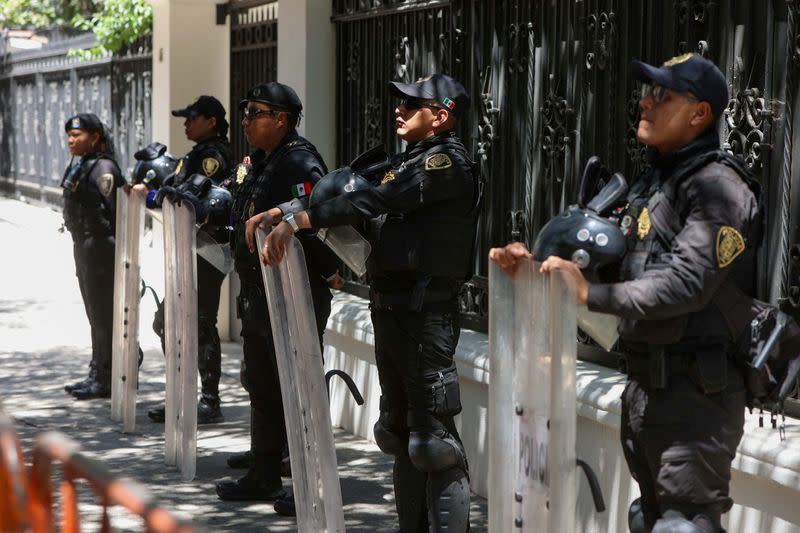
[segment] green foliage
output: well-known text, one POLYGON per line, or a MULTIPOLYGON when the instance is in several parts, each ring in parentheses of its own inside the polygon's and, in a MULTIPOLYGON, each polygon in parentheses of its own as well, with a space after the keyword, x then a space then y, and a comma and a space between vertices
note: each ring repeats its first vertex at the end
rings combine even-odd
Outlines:
POLYGON ((56 11, 53 3, 49 0, 2 0, 0 3, 0 28, 30 28, 45 27, 51 25, 56 18, 56 11))
POLYGON ((146 0, 95 0, 97 10, 89 17, 85 17, 79 14, 72 19, 72 25, 79 29, 95 32, 97 40, 97 46, 84 50, 71 50, 70 54, 86 59, 97 57, 116 52, 125 45, 132 44, 141 37, 148 34, 152 31, 152 9, 146 0))

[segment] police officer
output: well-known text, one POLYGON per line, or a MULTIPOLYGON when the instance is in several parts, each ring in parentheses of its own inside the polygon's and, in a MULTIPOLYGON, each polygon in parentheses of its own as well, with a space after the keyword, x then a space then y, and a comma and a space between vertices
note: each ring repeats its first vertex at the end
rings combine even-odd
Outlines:
POLYGON ((110 397, 112 346, 112 326, 114 290, 115 204, 117 188, 125 183, 114 157, 112 141, 105 127, 96 115, 89 113, 78 113, 66 121, 65 128, 72 159, 64 174, 62 181, 64 208, 64 225, 72 236, 76 273, 91 329, 92 353, 89 376, 84 380, 65 386, 65 390, 80 400, 110 397))
MULTIPOLYGON (((373 250, 368 267, 370 279, 370 305, 375 338, 376 361, 382 390, 380 416, 374 428, 375 441, 383 451, 395 456, 393 477, 400 530, 405 531, 468 531, 469 495, 467 458, 453 419, 462 409, 454 355, 460 332, 458 298, 460 288, 468 273, 477 213, 478 187, 470 155, 453 130, 457 119, 465 116, 470 102, 464 87, 452 77, 436 74, 415 84, 391 82, 392 93, 401 99, 395 111, 396 134, 408 143, 406 151, 395 157, 377 186, 351 192, 315 205, 303 212, 288 216, 270 232, 263 255, 268 264, 282 259, 286 237, 299 229, 329 227, 369 220, 373 250)), ((281 214, 273 210, 264 216, 274 221, 281 214)))
MULTIPOLYGON (((732 355, 732 344, 722 312, 714 300, 732 284, 750 295, 754 293, 755 250, 760 240, 760 225, 757 214, 757 189, 740 161, 721 151, 716 125, 728 101, 727 82, 717 66, 699 55, 687 54, 670 59, 659 68, 635 60, 631 73, 644 84, 637 138, 651 149, 651 165, 630 190, 621 226, 629 240, 619 283, 588 283, 574 263, 552 256, 541 265, 543 273, 562 268, 576 281, 578 303, 586 303, 591 310, 615 314, 622 318, 619 333, 627 348, 626 365, 628 380, 622 399, 621 439, 627 463, 642 492, 629 510, 630 531, 694 533, 722 531, 719 517, 733 506, 729 491, 731 462, 743 433, 745 386, 732 355)), ((509 272, 527 252, 518 242, 503 249, 494 249, 489 256, 509 272)))
MULTIPOLYGON (((196 144, 178 163, 173 176, 164 181, 164 186, 179 189, 190 194, 201 202, 211 185, 220 185, 230 174, 232 167, 232 153, 227 137, 229 126, 224 108, 216 97, 203 95, 187 107, 171 111, 174 117, 184 117, 185 136, 196 144)), ((201 397, 198 403, 197 424, 217 423, 224 419, 220 406, 219 385, 221 374, 221 350, 219 334, 216 328, 221 288, 225 275, 199 255, 197 261, 198 311, 198 367, 201 380, 201 397)), ((164 422, 165 408, 161 406, 148 411, 148 415, 154 422, 164 422)), ((212 231, 211 235, 221 242, 227 241, 227 234, 212 231)), ((215 228, 227 226, 227 220, 214 224, 215 228)), ((223 213, 220 218, 227 219, 227 214, 223 213)))
MULTIPOLYGON (((292 88, 281 83, 271 82, 254 86, 240 104, 244 115, 242 123, 248 143, 256 148, 235 171, 234 186, 234 231, 231 238, 235 267, 242 284, 237 302, 242 329, 244 360, 242 381, 249 393, 251 404, 251 461, 246 475, 238 480, 223 480, 216 483, 217 495, 224 500, 276 500, 284 495, 281 479, 281 459, 287 441, 276 357, 258 255, 245 239, 245 223, 254 214, 283 203, 307 196, 313 185, 328 171, 321 156, 313 145, 296 132, 303 104, 292 88)), ((336 281, 338 264, 319 239, 309 235, 301 238, 306 254, 308 271, 320 343, 329 316, 332 296, 328 287, 328 280, 336 281)))

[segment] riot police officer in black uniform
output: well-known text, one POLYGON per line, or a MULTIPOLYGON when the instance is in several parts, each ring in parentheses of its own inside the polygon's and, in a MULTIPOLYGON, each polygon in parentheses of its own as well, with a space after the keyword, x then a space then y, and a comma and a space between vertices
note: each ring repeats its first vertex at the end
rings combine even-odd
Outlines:
MULTIPOLYGON (((307 197, 315 183, 327 172, 323 159, 312 144, 295 132, 303 105, 294 90, 284 84, 270 82, 252 88, 240 105, 244 115, 242 123, 248 143, 256 148, 237 168, 234 175, 234 231, 231 238, 231 246, 241 287, 237 303, 242 326, 244 360, 242 381, 249 393, 251 402, 251 444, 252 460, 245 476, 237 480, 223 480, 216 483, 216 490, 220 498, 226 500, 275 500, 284 495, 281 479, 282 454, 287 441, 278 370, 265 293, 258 255, 245 241, 245 223, 254 214, 286 202, 307 197)), ((337 278, 337 262, 316 236, 308 235, 300 237, 305 251, 320 343, 330 312, 331 294, 327 283, 337 278)))
POLYGON ((114 158, 112 141, 107 130, 96 115, 89 113, 79 113, 65 122, 70 153, 74 156, 63 176, 64 224, 72 236, 77 277, 91 329, 92 353, 89 376, 84 380, 65 386, 65 390, 79 400, 110 397, 112 349, 112 329, 114 288, 115 208, 117 188, 126 183, 114 158))
MULTIPOLYGON (((215 97, 203 95, 186 108, 175 110, 171 113, 177 117, 184 117, 185 134, 188 139, 197 143, 177 164, 173 176, 168 177, 164 182, 160 198, 175 193, 179 189, 186 199, 194 203, 198 222, 210 212, 215 220, 213 224, 205 220, 204 230, 214 227, 210 235, 220 242, 227 242, 227 233, 217 231, 228 226, 227 214, 219 209, 231 202, 208 204, 205 197, 213 186, 219 186, 230 174, 232 167, 232 153, 227 137, 229 127, 224 107, 215 97)), ((198 403, 197 424, 215 423, 224 420, 220 406, 219 385, 221 374, 221 349, 219 335, 216 327, 221 287, 226 275, 198 254, 197 261, 198 310, 198 367, 201 380, 201 397, 198 403)), ((155 422, 164 422, 165 408, 161 406, 148 412, 148 416, 155 422)), ((215 191, 221 196, 226 196, 220 191, 215 191)), ((150 189, 156 184, 150 183, 150 189)))
MULTIPOLYGON (((621 316, 620 335, 626 346, 627 385, 622 398, 621 440, 626 461, 642 495, 631 504, 628 523, 633 533, 714 533, 722 531, 720 518, 733 504, 729 491, 732 461, 743 432, 746 395, 743 377, 737 366, 726 313, 738 312, 716 302, 722 293, 737 289, 752 296, 755 291, 755 250, 761 240, 757 198, 758 189, 741 161, 720 150, 716 124, 728 101, 727 81, 716 65, 696 54, 684 54, 656 67, 636 61, 632 64, 633 75, 644 83, 637 137, 651 148, 650 166, 631 188, 620 226, 629 240, 618 283, 588 283, 575 263, 552 256, 541 267, 544 272, 561 267, 575 280, 579 303, 588 303, 589 309, 621 316)), ((518 242, 504 249, 492 250, 492 259, 511 272, 518 258, 526 253, 518 242)))
MULTIPOLYGON (((458 293, 469 271, 479 195, 477 180, 469 154, 453 130, 455 123, 469 108, 469 97, 461 84, 449 76, 437 74, 415 84, 391 83, 392 92, 401 99, 395 113, 397 135, 409 143, 406 151, 398 155, 382 175, 377 186, 354 191, 309 207, 307 211, 288 215, 272 230, 262 254, 269 264, 282 259, 286 237, 298 229, 336 226, 369 220, 369 232, 373 250, 368 266, 376 358, 381 386, 380 417, 374 428, 375 441, 384 452, 395 455, 394 482, 396 503, 401 531, 467 531, 470 499, 467 459, 453 417, 461 411, 460 395, 454 355, 460 332, 458 293)), ((278 221, 281 213, 273 210, 262 217, 278 221)))

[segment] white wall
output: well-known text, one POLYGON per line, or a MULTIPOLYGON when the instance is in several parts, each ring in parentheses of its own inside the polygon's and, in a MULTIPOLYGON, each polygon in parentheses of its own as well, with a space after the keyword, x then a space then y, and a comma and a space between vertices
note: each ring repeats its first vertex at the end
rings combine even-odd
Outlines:
POLYGON ((294 88, 303 103, 303 118, 297 130, 317 147, 329 167, 333 168, 335 164, 335 89, 336 85, 335 64, 335 40, 334 25, 331 21, 332 0, 279 0, 278 42, 278 81, 294 88))
MULTIPOLYGON (((230 123, 230 21, 226 18, 225 24, 216 25, 216 5, 219 0, 149 0, 153 8, 153 49, 152 69, 153 73, 151 103, 152 139, 164 143, 172 154, 182 157, 194 144, 185 137, 182 118, 171 116, 171 110, 185 107, 204 94, 212 95, 219 99, 226 109, 230 123)), ((223 284, 218 317, 218 329, 221 339, 230 339, 230 301, 229 280, 223 284)))

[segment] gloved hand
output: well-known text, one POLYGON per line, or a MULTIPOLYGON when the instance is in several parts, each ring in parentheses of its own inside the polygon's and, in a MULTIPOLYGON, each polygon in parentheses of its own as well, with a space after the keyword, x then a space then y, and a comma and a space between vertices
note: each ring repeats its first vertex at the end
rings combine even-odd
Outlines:
POLYGON ((169 198, 173 203, 178 204, 181 202, 187 202, 193 206, 197 222, 201 222, 207 217, 207 209, 199 199, 194 195, 187 191, 177 189, 173 187, 165 186, 160 189, 156 197, 156 201, 159 206, 161 206, 165 198, 169 198))

